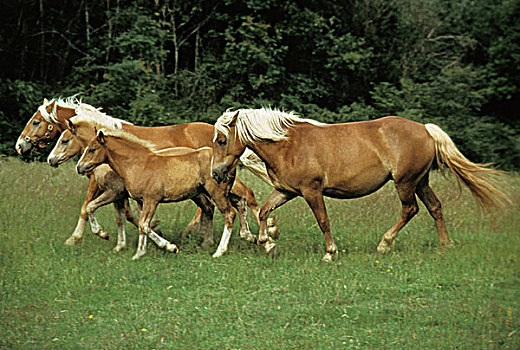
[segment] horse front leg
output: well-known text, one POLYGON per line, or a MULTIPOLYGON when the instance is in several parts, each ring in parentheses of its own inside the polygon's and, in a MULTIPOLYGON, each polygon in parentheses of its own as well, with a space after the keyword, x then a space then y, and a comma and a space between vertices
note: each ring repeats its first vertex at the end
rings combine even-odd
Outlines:
POLYGON ((218 186, 215 182, 211 180, 206 186, 206 190, 210 195, 223 217, 225 227, 220 241, 216 251, 213 255, 214 258, 219 257, 225 254, 228 249, 228 245, 232 232, 234 220, 236 215, 231 204, 228 196, 229 190, 224 186, 218 186))
POLYGON ((198 213, 200 210, 200 222, 199 233, 202 240, 201 246, 203 250, 208 250, 214 245, 213 236, 213 227, 214 205, 213 201, 205 194, 195 196, 192 200, 198 205, 198 213))
POLYGON ((98 196, 99 196, 101 192, 95 179, 94 175, 89 175, 89 182, 86 197, 83 204, 81 208, 80 216, 76 227, 74 231, 70 237, 65 241, 65 245, 73 246, 80 244, 81 240, 82 240, 88 217, 86 208, 89 203, 98 196))
POLYGON ((337 253, 337 247, 332 236, 330 229, 330 224, 325 205, 322 193, 314 190, 309 191, 302 191, 302 195, 311 209, 317 221, 319 226, 323 233, 325 238, 325 249, 326 253, 323 258, 323 261, 327 262, 331 262, 337 253))
POLYGON ((259 233, 258 242, 263 245, 267 254, 274 254, 276 246, 272 239, 268 236, 268 218, 271 212, 282 205, 296 197, 295 195, 287 192, 282 192, 275 189, 267 200, 262 207, 259 214, 259 233))

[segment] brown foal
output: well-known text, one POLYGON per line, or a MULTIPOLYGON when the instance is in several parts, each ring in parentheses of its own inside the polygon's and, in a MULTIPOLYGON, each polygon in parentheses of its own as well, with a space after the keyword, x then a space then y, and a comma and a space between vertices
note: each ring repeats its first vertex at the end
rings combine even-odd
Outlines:
POLYGON ((235 216, 229 197, 234 178, 234 173, 229 177, 229 181, 218 184, 210 177, 212 149, 208 147, 201 148, 196 150, 182 147, 158 151, 152 143, 139 139, 133 135, 122 131, 115 131, 99 130, 96 137, 86 147, 77 165, 77 173, 84 174, 99 165, 105 163, 109 164, 122 179, 130 196, 137 201, 139 209, 139 244, 133 259, 137 259, 144 254, 146 245, 146 235, 155 241, 160 248, 164 247, 170 251, 178 250, 176 246, 156 235, 150 229, 150 223, 159 203, 175 202, 191 199, 202 209, 201 224, 201 230, 208 234, 212 232, 213 206, 212 199, 223 215, 225 226, 224 232, 218 248, 213 256, 218 257, 226 252, 235 216))
POLYGON ((424 125, 398 117, 387 117, 371 121, 328 125, 287 113, 269 109, 258 109, 224 113, 216 122, 213 143, 212 176, 219 182, 224 181, 236 165, 238 159, 246 147, 250 148, 265 162, 269 176, 275 189, 260 211, 260 223, 259 242, 265 242, 268 238, 266 232, 266 219, 273 210, 298 196, 302 196, 310 207, 325 237, 325 261, 331 261, 338 250, 332 236, 323 196, 338 198, 355 198, 367 195, 379 189, 389 180, 393 180, 402 206, 401 217, 384 235, 377 249, 379 254, 388 252, 398 233, 418 211, 416 196, 422 201, 435 221, 441 246, 452 246, 446 229, 440 202, 429 185, 429 173, 434 159, 441 160, 472 193, 479 204, 488 209, 492 207, 510 203, 509 197, 498 189, 496 178, 501 172, 470 161, 460 153, 448 135, 433 123, 424 125))

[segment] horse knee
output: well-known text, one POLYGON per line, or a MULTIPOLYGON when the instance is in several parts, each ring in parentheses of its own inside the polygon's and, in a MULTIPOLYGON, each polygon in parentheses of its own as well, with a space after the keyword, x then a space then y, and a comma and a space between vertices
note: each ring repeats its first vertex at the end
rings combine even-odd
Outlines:
POLYGON ((412 205, 403 207, 403 215, 402 215, 405 220, 409 220, 415 216, 419 211, 419 207, 416 202, 412 205))
POLYGON ((442 212, 442 206, 440 202, 439 202, 435 205, 434 205, 430 208, 429 209, 431 216, 436 220, 441 219, 443 215, 442 212))

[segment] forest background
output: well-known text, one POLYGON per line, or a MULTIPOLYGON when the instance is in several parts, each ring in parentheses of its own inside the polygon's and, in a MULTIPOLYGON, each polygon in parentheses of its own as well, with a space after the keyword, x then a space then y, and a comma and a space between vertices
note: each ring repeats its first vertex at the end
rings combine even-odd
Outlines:
POLYGON ((140 125, 154 126, 196 121, 214 122, 226 108, 255 108, 267 106, 296 111, 305 117, 332 123, 375 119, 387 115, 398 115, 423 123, 436 123, 449 133, 463 152, 475 162, 492 162, 505 169, 520 169, 520 0, 285 0, 189 0, 104 0, 34 0, 30 1, 4 0, 0 19, 0 154, 15 155, 14 144, 26 122, 45 98, 75 95, 112 115, 140 125))

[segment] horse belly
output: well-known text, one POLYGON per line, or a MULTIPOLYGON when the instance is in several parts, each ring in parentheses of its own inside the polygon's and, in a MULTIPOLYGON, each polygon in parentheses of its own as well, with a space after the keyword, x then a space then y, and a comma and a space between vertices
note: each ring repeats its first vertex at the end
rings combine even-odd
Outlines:
POLYGON ((376 167, 379 169, 366 169, 363 171, 349 174, 345 174, 341 177, 333 178, 328 177, 327 182, 324 187, 323 195, 330 197, 342 199, 355 198, 361 197, 367 195, 376 191, 384 185, 391 178, 390 173, 382 168, 376 167))

